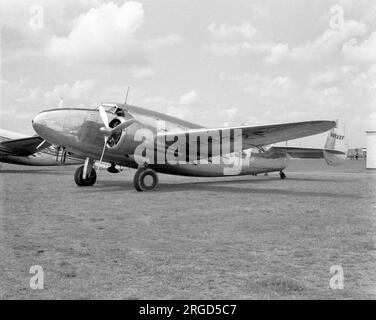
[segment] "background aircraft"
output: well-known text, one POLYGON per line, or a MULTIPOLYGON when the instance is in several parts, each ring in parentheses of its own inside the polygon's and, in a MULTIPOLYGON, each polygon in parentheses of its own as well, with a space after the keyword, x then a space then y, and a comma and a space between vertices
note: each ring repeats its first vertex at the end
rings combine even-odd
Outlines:
POLYGON ((201 126, 160 113, 125 104, 104 104, 95 109, 75 108, 58 108, 41 112, 33 119, 33 128, 44 139, 50 143, 64 148, 82 158, 86 158, 85 165, 78 168, 75 173, 75 181, 78 186, 93 186, 96 180, 95 160, 105 161, 112 164, 109 171, 117 172, 115 165, 137 168, 134 178, 134 186, 139 191, 147 191, 155 189, 158 184, 157 172, 179 175, 210 177, 233 175, 250 175, 278 171, 282 180, 286 177, 283 172, 289 157, 308 158, 324 158, 330 165, 337 164, 346 154, 336 149, 336 145, 343 137, 333 132, 324 149, 316 149, 281 147, 275 147, 265 150, 264 146, 283 141, 295 139, 324 132, 336 127, 335 121, 312 121, 250 127, 246 126, 208 129, 201 126), (162 157, 171 157, 184 155, 174 163, 155 161, 162 157), (235 148, 236 136, 240 132, 241 139, 240 152, 235 148), (197 153, 198 159, 185 161, 192 150, 197 153), (233 160, 233 165, 238 159, 240 164, 233 170, 234 166, 228 163, 229 158, 233 160), (209 150, 206 155, 200 154, 201 146, 209 150), (224 144, 224 137, 229 137, 229 142, 224 144), (163 121, 163 128, 158 127, 163 121), (139 153, 142 149, 140 161, 139 153), (258 152, 251 152, 256 148, 258 152))
POLYGON ((72 157, 65 151, 53 148, 51 145, 38 136, 31 137, 18 133, 6 130, 0 129, 0 162, 23 165, 40 166, 49 166, 78 164, 83 162, 83 160, 72 157))

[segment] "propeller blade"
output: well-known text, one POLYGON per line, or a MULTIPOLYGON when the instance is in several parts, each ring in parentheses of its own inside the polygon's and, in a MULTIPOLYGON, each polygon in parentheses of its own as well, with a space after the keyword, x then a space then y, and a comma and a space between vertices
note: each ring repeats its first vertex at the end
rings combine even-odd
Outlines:
POLYGON ((129 119, 124 122, 120 123, 120 124, 113 128, 106 128, 104 127, 100 128, 100 131, 106 136, 110 136, 115 133, 121 131, 126 128, 128 127, 135 122, 135 119, 129 119))
POLYGON ((135 122, 135 119, 129 119, 115 127, 111 130, 111 134, 115 133, 116 132, 121 131, 126 128, 128 127, 135 122))
POLYGON ((98 173, 100 168, 100 167, 102 164, 102 162, 106 148, 107 143, 108 139, 108 138, 106 135, 104 138, 104 144, 102 152, 100 159, 99 164, 97 171, 98 173))
POLYGON ((99 113, 102 120, 104 124, 106 129, 110 128, 109 127, 109 122, 107 114, 104 108, 102 107, 104 106, 99 106, 99 113))

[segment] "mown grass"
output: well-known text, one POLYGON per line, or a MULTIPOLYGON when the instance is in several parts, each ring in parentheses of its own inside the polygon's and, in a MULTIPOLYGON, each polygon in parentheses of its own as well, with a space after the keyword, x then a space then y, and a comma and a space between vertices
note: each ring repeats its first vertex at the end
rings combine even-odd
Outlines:
POLYGON ((4 299, 16 298, 77 299, 221 299, 359 299, 376 297, 375 212, 376 205, 375 192, 376 173, 365 171, 363 161, 348 161, 344 167, 331 168, 319 161, 297 161, 287 171, 288 179, 281 181, 275 173, 266 176, 213 179, 186 178, 161 175, 159 191, 148 193, 137 193, 132 186, 132 171, 115 176, 101 170, 96 186, 89 188, 77 188, 73 181, 73 167, 41 169, 4 165, 1 173, 1 252, 0 297, 4 299), (38 291, 29 288, 29 270, 31 265, 41 265, 45 272, 45 289, 38 291), (344 290, 329 289, 330 271, 331 265, 341 265, 344 270, 344 290))

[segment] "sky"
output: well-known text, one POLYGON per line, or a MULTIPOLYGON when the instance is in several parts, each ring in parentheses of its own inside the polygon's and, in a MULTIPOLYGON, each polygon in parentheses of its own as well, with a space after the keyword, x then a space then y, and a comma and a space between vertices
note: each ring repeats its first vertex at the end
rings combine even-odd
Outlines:
MULTIPOLYGON (((209 127, 233 125, 257 125, 312 120, 340 120, 345 123, 349 147, 366 147, 366 130, 376 130, 376 1, 358 0, 290 0, 286 1, 272 0, 155 0, 133 1, 67 0, 0 0, 0 26, 1 30, 0 65, 1 89, 0 128, 33 135, 31 120, 40 111, 58 106, 62 97, 66 107, 96 107, 102 102, 124 102, 127 86, 131 87, 128 103, 165 113, 209 127)), ((324 134, 288 143, 322 148, 325 138, 324 134)))

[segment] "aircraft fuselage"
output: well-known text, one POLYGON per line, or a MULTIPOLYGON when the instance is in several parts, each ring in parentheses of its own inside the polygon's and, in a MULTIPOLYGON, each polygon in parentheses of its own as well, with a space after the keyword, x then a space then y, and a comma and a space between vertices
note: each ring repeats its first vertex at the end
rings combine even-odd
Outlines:
MULTIPOLYGON (((34 120, 33 126, 36 132, 52 144, 65 147, 67 151, 85 158, 100 159, 104 144, 104 136, 100 129, 104 126, 97 109, 64 108, 42 111, 34 120)), ((156 161, 148 166, 158 172, 179 175, 191 176, 212 177, 228 175, 245 175, 284 170, 287 165, 287 158, 285 154, 271 158, 262 153, 254 152, 232 153, 233 158, 241 160, 239 169, 232 172, 223 168, 231 168, 232 165, 226 162, 228 155, 213 156, 208 163, 206 160, 171 164, 165 161, 160 162, 156 161)), ((115 145, 107 147, 102 161, 128 167, 136 168, 140 165, 134 159, 135 150, 143 142, 135 139, 135 134, 141 130, 149 130, 155 137, 161 130, 158 124, 163 123, 162 130, 167 131, 173 130, 204 129, 198 125, 163 114, 132 106, 126 106, 129 112, 136 121, 118 135, 115 145)), ((115 119, 116 115, 107 112, 110 122, 115 119)), ((127 119, 130 115, 126 113, 122 116, 127 119)))

